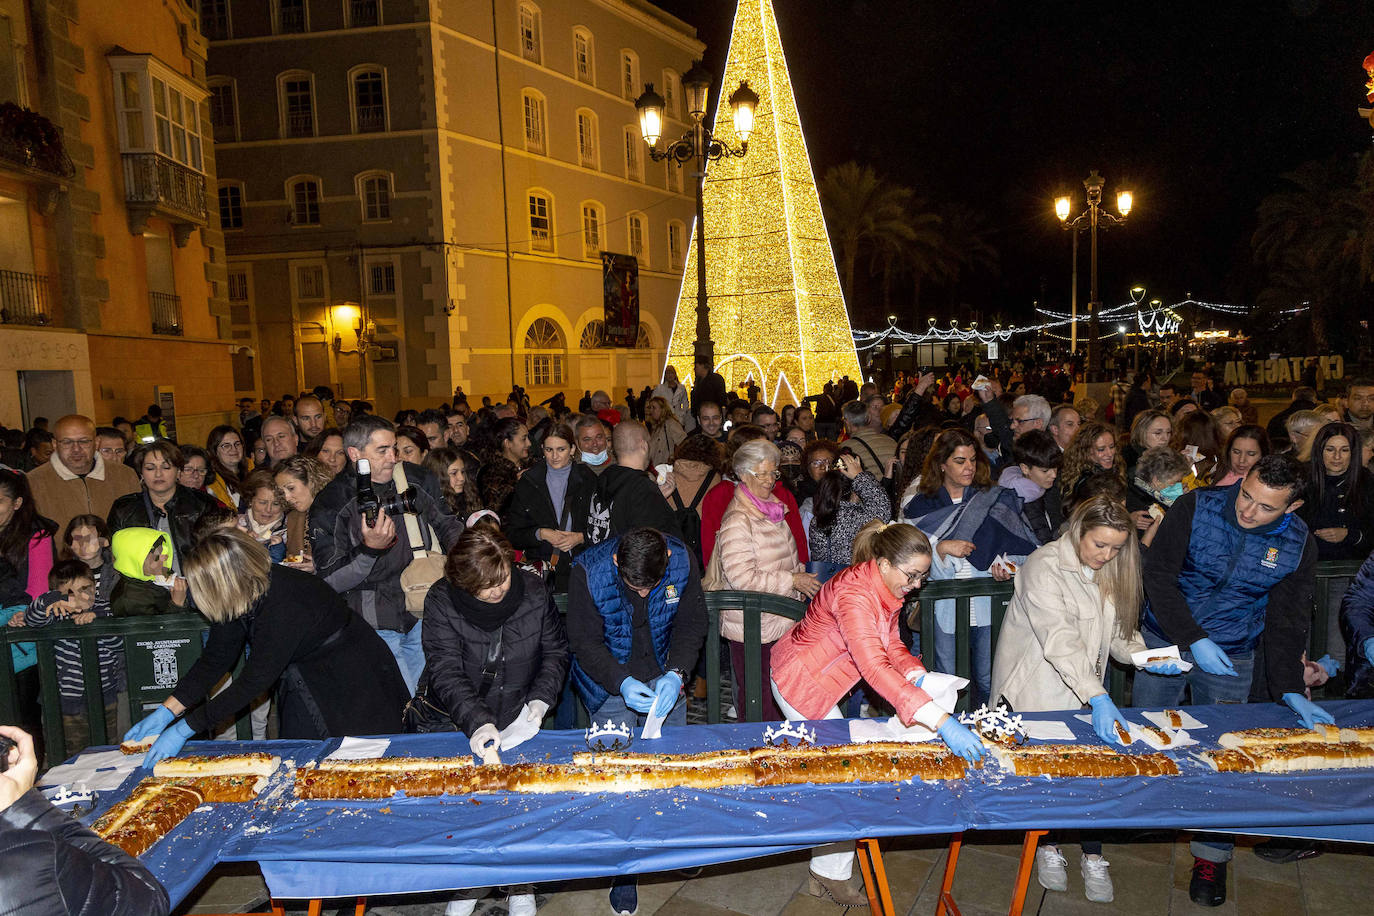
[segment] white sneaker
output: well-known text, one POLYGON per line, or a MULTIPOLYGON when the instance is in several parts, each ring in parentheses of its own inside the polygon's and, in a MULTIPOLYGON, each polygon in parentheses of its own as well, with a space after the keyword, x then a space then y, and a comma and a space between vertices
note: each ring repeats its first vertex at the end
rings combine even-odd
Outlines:
POLYGON ((1068 886, 1067 873, 1066 869, 1067 861, 1057 846, 1047 844, 1039 847, 1036 852, 1037 878, 1041 886, 1048 890, 1055 891, 1066 891, 1068 886))
POLYGON ((1111 903, 1114 898, 1114 887, 1108 872, 1109 862, 1100 855, 1083 855, 1081 863, 1081 870, 1084 881, 1085 895, 1089 901, 1099 903, 1111 903))
POLYGON ((449 902, 445 910, 445 916, 469 916, 474 912, 479 901, 476 899, 454 899, 449 902))
POLYGON ((533 893, 511 894, 507 900, 508 916, 533 916, 536 912, 536 899, 533 893))

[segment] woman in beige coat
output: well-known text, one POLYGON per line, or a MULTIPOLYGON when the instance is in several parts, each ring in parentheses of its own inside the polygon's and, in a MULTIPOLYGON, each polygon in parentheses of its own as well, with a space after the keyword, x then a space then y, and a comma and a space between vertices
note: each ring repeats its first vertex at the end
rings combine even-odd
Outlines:
MULTIPOLYGON (((1135 525, 1123 504, 1101 494, 1078 504, 1061 537, 1033 551, 1016 575, 1015 591, 997 642, 992 674, 991 695, 996 703, 1005 700, 1017 713, 1092 708, 1094 729, 1113 744, 1116 722, 1124 722, 1104 686, 1109 656, 1130 666, 1132 653, 1146 649, 1137 624, 1142 596, 1140 552, 1136 542, 1135 525)), ((1088 900, 1110 903, 1114 891, 1099 840, 1083 839, 1082 869, 1088 900)), ((1044 843, 1037 852, 1037 871, 1040 884, 1048 890, 1067 890, 1066 861, 1055 842, 1044 843)))
MULTIPOLYGON (((805 600, 820 590, 817 576, 806 572, 798 553, 798 546, 786 521, 787 507, 772 492, 778 478, 779 449, 768 440, 747 441, 735 453, 731 462, 739 481, 723 517, 712 556, 712 564, 718 571, 708 568, 707 583, 728 589, 764 592, 805 600)), ((737 711, 743 709, 744 640, 742 612, 728 609, 721 614, 720 632, 730 643, 737 711)), ((762 618, 762 669, 766 678, 770 672, 770 647, 795 624, 791 619, 766 613, 762 618)), ((773 721, 783 719, 769 691, 763 690, 763 719, 773 721)))

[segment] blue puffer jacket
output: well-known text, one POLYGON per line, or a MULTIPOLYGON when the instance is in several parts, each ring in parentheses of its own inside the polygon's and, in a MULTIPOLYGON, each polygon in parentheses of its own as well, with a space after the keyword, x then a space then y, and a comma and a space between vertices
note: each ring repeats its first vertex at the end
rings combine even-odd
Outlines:
MULTIPOLYGON (((1293 513, 1285 514, 1271 526, 1247 530, 1236 525, 1233 506, 1240 482, 1226 488, 1210 488, 1197 491, 1188 549, 1177 582, 1194 620, 1220 648, 1230 654, 1252 652, 1264 630, 1271 589, 1299 568, 1308 536, 1308 526, 1293 513)), ((1161 638, 1167 638, 1148 601, 1144 613, 1144 627, 1161 638)))
POLYGON ((1357 576, 1347 590, 1342 601, 1340 619, 1340 630, 1346 646, 1346 658, 1349 665, 1347 697, 1365 699, 1374 697, 1374 670, 1363 650, 1364 644, 1374 636, 1374 555, 1362 564, 1357 576))
MULTIPOLYGON (((626 587, 613 560, 620 538, 614 537, 580 553, 573 563, 585 569, 589 591, 604 621, 606 645, 617 660, 623 663, 628 662, 632 648, 632 606, 624 591, 626 587)), ((670 553, 666 574, 648 596, 647 609, 655 657, 666 671, 674 622, 679 602, 691 573, 691 553, 681 540, 665 535, 670 553)), ((606 690, 584 671, 574 655, 570 670, 573 686, 590 714, 594 715, 609 696, 606 690)))

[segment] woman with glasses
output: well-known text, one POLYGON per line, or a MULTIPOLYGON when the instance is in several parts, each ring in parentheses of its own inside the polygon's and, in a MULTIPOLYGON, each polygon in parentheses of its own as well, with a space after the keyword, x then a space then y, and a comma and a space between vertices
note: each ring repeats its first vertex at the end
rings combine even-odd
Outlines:
POLYGON ((198 447, 190 445, 180 446, 185 462, 178 476, 178 483, 190 489, 203 492, 207 492, 207 479, 209 475, 210 459, 208 452, 198 447))
POLYGON ((210 474, 206 475, 206 489, 225 506, 237 509, 239 505, 239 487, 242 480, 253 468, 247 457, 243 439, 238 430, 228 425, 221 425, 213 428, 209 433, 206 449, 210 457, 210 474))
MULTIPOLYGON (((1122 503, 1101 495, 1082 501, 1072 513, 1063 536, 1034 551, 1022 565, 998 641, 991 691, 994 702, 1005 702, 1017 713, 1091 708, 1093 730, 1109 745, 1120 745, 1115 726, 1124 720, 1103 685, 1110 657, 1130 667, 1133 653, 1146 649, 1137 624, 1142 598, 1141 564, 1133 520, 1122 503)), ((1100 840, 1083 839, 1082 873, 1088 901, 1112 902, 1114 892, 1100 840)), ((1067 890, 1066 860, 1052 840, 1037 850, 1037 877, 1046 890, 1067 890)), ((1146 669, 1159 674, 1177 673, 1173 663, 1158 663, 1146 669)))
MULTIPOLYGON (((941 710, 919 686, 927 671, 901 640, 898 618, 908 594, 921 586, 930 570, 932 553, 929 540, 920 530, 909 525, 874 521, 865 526, 854 540, 853 564, 831 579, 813 599, 803 620, 780 638, 772 650, 771 693, 788 720, 843 718, 839 705, 861 680, 891 704, 903 725, 920 724, 937 733, 953 751, 973 763, 983 756, 982 742, 954 718, 941 710)), ((812 852, 809 893, 849 906, 865 906, 868 901, 861 881, 852 880, 854 853, 852 843, 846 851, 823 846, 812 852)))
MULTIPOLYGON (((789 508, 772 492, 778 479, 779 448, 765 439, 755 439, 742 444, 735 452, 731 463, 739 481, 721 522, 706 579, 712 581, 712 572, 718 570, 715 580, 725 589, 765 592, 805 600, 815 595, 820 586, 816 575, 806 572, 786 516, 789 508)), ((744 640, 743 615, 741 610, 726 610, 721 613, 720 632, 730 643, 737 711, 743 709, 744 640)), ((768 671, 770 647, 794 622, 778 615, 764 614, 762 618, 762 667, 768 671)), ((763 699, 763 720, 775 721, 782 717, 767 693, 763 699)))

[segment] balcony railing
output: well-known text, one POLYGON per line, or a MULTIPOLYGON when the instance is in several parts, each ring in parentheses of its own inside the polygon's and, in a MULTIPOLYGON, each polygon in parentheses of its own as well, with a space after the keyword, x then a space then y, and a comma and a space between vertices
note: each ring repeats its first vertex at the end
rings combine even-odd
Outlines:
POLYGON ((297 33, 305 32, 305 17, 304 4, 297 6, 283 6, 279 9, 278 24, 278 30, 280 34, 297 33))
POLYGON ((357 108, 358 133, 381 132, 386 129, 385 108, 381 105, 368 105, 357 108))
POLYGON ((178 217, 203 225, 207 220, 206 179, 203 175, 158 153, 123 153, 126 199, 132 209, 157 210, 174 218, 178 217))
POLYGON ((292 138, 309 137, 313 136, 314 132, 313 112, 307 111, 303 112, 288 112, 286 116, 286 135, 292 138))
POLYGON ((351 0, 350 7, 350 23, 352 27, 367 27, 379 25, 378 4, 377 0, 351 0))
POLYGON ((180 297, 176 295, 156 292, 150 292, 149 296, 152 321, 152 330, 153 334, 183 336, 180 297))
POLYGON ((64 148, 61 133, 53 123, 35 112, 12 103, 0 104, 0 159, 27 170, 32 170, 63 178, 71 178, 75 173, 75 168, 64 148))
POLYGON ((0 324, 47 325, 53 322, 53 306, 57 298, 52 279, 46 276, 10 270, 0 270, 0 324))

